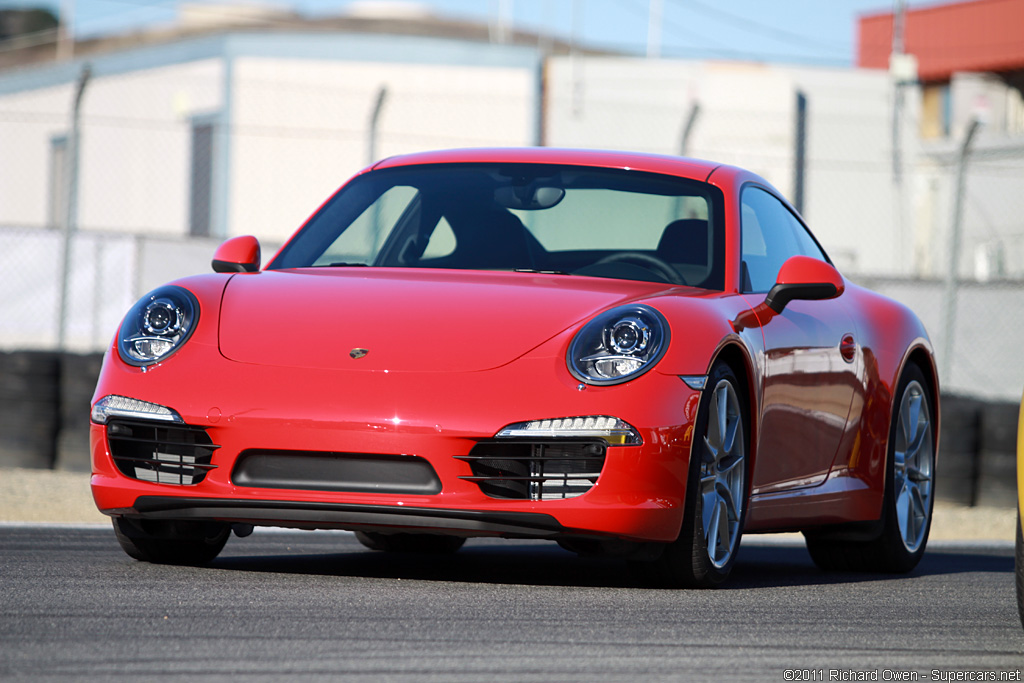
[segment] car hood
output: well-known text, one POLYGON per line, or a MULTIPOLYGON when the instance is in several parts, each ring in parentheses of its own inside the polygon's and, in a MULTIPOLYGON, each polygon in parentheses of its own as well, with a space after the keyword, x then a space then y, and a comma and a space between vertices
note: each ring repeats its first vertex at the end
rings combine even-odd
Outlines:
POLYGON ((279 366, 342 369, 432 372, 478 371, 505 365, 573 325, 610 306, 664 292, 668 285, 584 277, 524 273, 403 269, 325 268, 261 272, 234 276, 225 289, 220 313, 219 344, 223 356, 238 362, 279 366), (367 350, 362 358, 352 358, 353 349, 367 350))

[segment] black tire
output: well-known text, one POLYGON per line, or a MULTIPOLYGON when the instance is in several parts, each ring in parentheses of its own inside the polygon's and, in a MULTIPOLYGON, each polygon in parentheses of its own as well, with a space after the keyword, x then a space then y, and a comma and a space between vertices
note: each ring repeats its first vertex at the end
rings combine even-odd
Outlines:
POLYGON ((369 549, 383 552, 429 554, 451 554, 457 552, 464 544, 466 539, 463 537, 434 534, 399 533, 395 534, 386 534, 375 532, 364 532, 360 531, 355 534, 360 543, 369 549))
POLYGON ((116 538, 124 551, 134 559, 151 563, 190 566, 205 565, 215 559, 225 545, 230 534, 230 527, 227 523, 210 522, 138 520, 115 516, 112 521, 116 538))
POLYGON ((897 388, 887 447, 886 476, 879 531, 874 537, 867 540, 847 540, 809 532, 805 534, 808 551, 816 565, 823 570, 893 573, 906 573, 916 567, 925 551, 931 522, 934 503, 935 439, 935 421, 932 417, 934 402, 931 390, 920 368, 911 364, 903 374, 897 388), (908 445, 908 430, 913 431, 908 445))
POLYGON ((679 538, 665 547, 660 557, 652 562, 634 562, 633 566, 647 581, 672 587, 709 588, 721 585, 729 576, 737 556, 749 500, 749 408, 744 391, 728 364, 718 362, 710 373, 701 399, 694 430, 683 520, 679 538), (715 544, 709 543, 709 534, 718 538, 715 544))

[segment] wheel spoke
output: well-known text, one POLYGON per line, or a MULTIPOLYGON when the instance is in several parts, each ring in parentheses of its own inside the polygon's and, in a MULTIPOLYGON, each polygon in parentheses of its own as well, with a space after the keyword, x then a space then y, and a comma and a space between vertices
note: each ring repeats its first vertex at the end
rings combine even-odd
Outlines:
POLYGON ((912 443, 914 435, 918 430, 920 418, 920 413, 922 405, 922 398, 919 394, 915 395, 911 393, 908 386, 908 399, 904 401, 901 411, 901 419, 905 441, 906 445, 912 443))
POLYGON ((720 501, 716 516, 717 522, 716 550, 715 555, 712 559, 721 561, 727 559, 732 553, 732 532, 733 524, 731 524, 726 509, 725 501, 720 501))
POLYGON ((911 502, 909 492, 905 486, 900 489, 896 502, 896 511, 899 527, 904 538, 906 540, 908 526, 909 522, 911 502))
POLYGON ((728 417, 728 413, 729 391, 727 386, 720 386, 716 388, 715 403, 717 407, 716 423, 718 438, 718 446, 724 447, 728 427, 727 423, 728 417))
POLYGON ((727 486, 724 485, 717 488, 717 492, 726 512, 727 518, 731 521, 738 520, 737 508, 736 505, 733 491, 727 486))
POLYGON ((714 541, 717 538, 719 521, 717 512, 718 500, 717 494, 713 490, 703 494, 702 526, 708 547, 708 552, 711 559, 715 560, 714 541))
POLYGON ((722 449, 725 454, 730 454, 734 452, 736 445, 736 441, 740 425, 740 420, 734 417, 732 419, 727 421, 727 422, 724 434, 723 449, 722 449))
POLYGON ((912 512, 915 517, 922 520, 927 514, 926 501, 924 493, 921 487, 914 485, 911 489, 911 496, 912 512))
POLYGON ((931 474, 925 472, 921 469, 915 466, 906 468, 906 480, 908 480, 916 483, 927 482, 931 482, 931 474))
POLYGON ((724 455, 717 463, 717 471, 720 477, 727 477, 741 472, 744 460, 742 452, 737 453, 733 452, 724 455))
POLYGON ((702 460, 704 465, 707 466, 713 465, 719 458, 719 451, 710 441, 708 437, 704 437, 704 447, 702 455, 702 460))
POLYGON ((922 423, 917 426, 916 432, 908 443, 906 449, 907 459, 915 459, 924 447, 930 435, 930 425, 927 423, 922 423))

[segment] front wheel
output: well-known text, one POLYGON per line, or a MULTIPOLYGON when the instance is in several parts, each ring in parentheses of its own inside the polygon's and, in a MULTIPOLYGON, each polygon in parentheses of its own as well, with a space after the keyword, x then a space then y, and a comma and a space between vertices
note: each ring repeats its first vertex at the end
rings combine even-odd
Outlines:
POLYGON ((667 547, 656 562, 636 564, 648 577, 669 585, 697 588, 715 587, 725 581, 732 569, 738 550, 747 508, 749 432, 747 426, 747 409, 738 380, 727 364, 719 363, 712 369, 700 405, 693 435, 683 523, 679 538, 667 547))
POLYGON ((209 563, 221 552, 230 534, 230 527, 227 523, 169 520, 143 520, 114 517, 112 521, 116 538, 124 551, 134 559, 151 563, 195 566, 209 563))
POLYGON ((841 541, 809 533, 806 537, 807 546, 813 560, 821 569, 897 573, 907 572, 916 567, 924 553, 930 528, 934 503, 935 425, 932 416, 933 402, 929 386, 920 368, 911 365, 902 377, 897 389, 895 408, 890 427, 880 533, 876 538, 865 541, 841 541))

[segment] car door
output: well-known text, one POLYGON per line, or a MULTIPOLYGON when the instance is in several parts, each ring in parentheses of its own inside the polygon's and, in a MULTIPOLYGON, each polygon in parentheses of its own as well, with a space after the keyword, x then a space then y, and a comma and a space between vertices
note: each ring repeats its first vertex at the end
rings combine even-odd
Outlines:
MULTIPOLYGON (((854 325, 840 298, 828 300, 794 300, 762 325, 765 346, 763 391, 757 456, 752 477, 752 494, 762 494, 817 485, 826 480, 844 433, 856 385, 856 345, 854 325)), ((802 255, 827 261, 826 255, 798 218, 774 194, 750 184, 742 191, 742 290, 752 302, 767 293, 775 283, 781 266, 791 256, 802 255)))

